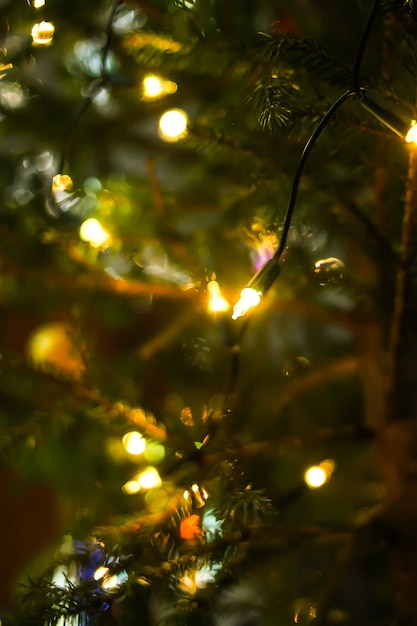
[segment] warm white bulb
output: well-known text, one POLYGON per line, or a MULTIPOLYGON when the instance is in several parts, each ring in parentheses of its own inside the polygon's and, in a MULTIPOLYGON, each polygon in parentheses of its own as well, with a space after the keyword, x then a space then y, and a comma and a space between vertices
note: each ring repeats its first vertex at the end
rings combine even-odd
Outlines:
POLYGON ((183 138, 186 134, 188 118, 185 112, 179 109, 172 109, 165 112, 161 117, 159 121, 159 132, 162 139, 169 142, 173 142, 183 138))
POLYGON ((32 37, 34 45, 48 45, 52 42, 55 29, 54 25, 50 22, 43 21, 34 25, 31 32, 32 37))
POLYGON ((104 566, 99 566, 95 571, 93 576, 94 580, 98 581, 99 580, 105 577, 109 572, 109 568, 104 566))
POLYGON ((311 488, 318 488, 324 485, 330 478, 333 472, 335 467, 335 463, 331 459, 327 459, 316 466, 312 466, 308 468, 304 475, 304 479, 307 485, 311 488))
POLYGON ((409 131, 408 132, 405 139, 407 143, 410 143, 417 144, 417 124, 416 120, 412 120, 409 131))
POLYGON ((252 288, 246 287, 241 291, 241 295, 239 301, 235 305, 233 311, 232 319, 234 320, 240 317, 245 315, 249 309, 259 305, 261 298, 261 293, 252 288))
POLYGON ((79 232, 80 237, 83 241, 88 242, 91 246, 96 248, 100 247, 109 240, 110 236, 108 232, 104 229, 98 220, 94 218, 89 218, 82 223, 79 232))
POLYGON ((71 178, 67 175, 58 174, 53 177, 52 186, 52 192, 55 193, 63 191, 67 191, 71 190, 73 186, 73 182, 71 178))
POLYGON ((141 454, 145 451, 146 447, 146 441, 140 433, 136 431, 132 431, 127 433, 123 436, 122 441, 124 447, 127 452, 132 455, 137 455, 141 454))
POLYGON ((320 487, 325 484, 326 480, 327 480, 326 473, 323 469, 318 466, 313 466, 308 469, 304 475, 304 479, 307 485, 311 488, 316 488, 320 487))
POLYGON ((154 75, 146 75, 143 80, 143 88, 144 96, 149 99, 158 98, 163 92, 163 84, 160 78, 154 75))
POLYGON ((226 299, 222 295, 217 281, 213 280, 208 283, 207 287, 209 299, 208 310, 213 313, 224 312, 228 310, 230 306, 226 299))
POLYGON ((139 492, 141 488, 141 486, 137 480, 130 480, 125 483, 122 487, 122 491, 127 495, 131 495, 135 494, 139 492))

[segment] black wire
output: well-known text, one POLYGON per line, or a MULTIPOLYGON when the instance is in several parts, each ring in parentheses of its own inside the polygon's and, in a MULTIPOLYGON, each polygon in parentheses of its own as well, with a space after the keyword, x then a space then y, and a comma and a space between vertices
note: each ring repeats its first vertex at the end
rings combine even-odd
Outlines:
POLYGON ((380 5, 380 0, 374 0, 374 2, 362 35, 356 54, 353 71, 353 87, 358 97, 361 97, 362 93, 360 85, 360 71, 366 46, 380 5))
POLYGON ((349 98, 356 95, 353 90, 346 90, 331 106, 321 120, 305 145, 296 170, 294 177, 288 206, 284 220, 282 232, 278 247, 274 254, 273 258, 278 260, 281 256, 285 248, 294 210, 300 181, 307 158, 322 132, 327 125, 331 118, 344 102, 349 98))

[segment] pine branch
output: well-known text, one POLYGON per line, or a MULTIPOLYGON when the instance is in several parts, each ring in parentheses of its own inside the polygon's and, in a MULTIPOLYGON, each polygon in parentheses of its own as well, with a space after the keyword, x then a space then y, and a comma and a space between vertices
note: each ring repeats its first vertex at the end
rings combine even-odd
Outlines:
POLYGON ((271 36, 265 47, 265 54, 268 60, 272 64, 283 65, 302 70, 310 76, 314 76, 321 79, 330 86, 341 88, 346 88, 350 86, 352 81, 352 70, 348 67, 341 64, 329 53, 325 49, 315 42, 294 37, 284 36, 281 34, 271 36))

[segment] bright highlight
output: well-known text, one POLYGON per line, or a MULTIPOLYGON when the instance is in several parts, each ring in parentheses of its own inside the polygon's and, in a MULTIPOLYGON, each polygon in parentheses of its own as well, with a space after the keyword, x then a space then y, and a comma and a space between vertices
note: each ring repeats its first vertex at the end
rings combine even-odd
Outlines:
POLYGON ((42 21, 42 22, 35 24, 32 29, 31 33, 34 45, 46 46, 51 44, 52 42, 55 29, 54 25, 50 22, 42 21))
POLYGON ((150 489, 162 486, 162 481, 160 476, 158 472, 155 468, 151 466, 138 475, 137 480, 139 484, 140 488, 146 489, 150 489))
POLYGON ((159 97, 163 94, 163 84, 160 78, 154 75, 146 75, 143 80, 143 84, 144 96, 149 99, 155 99, 159 97))
POLYGON ((137 493, 140 491, 141 487, 138 481, 136 480, 130 480, 125 483, 122 487, 122 491, 127 495, 132 495, 137 493))
POLYGON ((330 478, 334 470, 335 465, 332 460, 325 460, 317 466, 312 466, 308 468, 304 475, 304 479, 307 485, 311 488, 318 488, 324 485, 330 478))
POLYGON ((416 120, 412 120, 410 128, 405 138, 405 139, 407 143, 412 143, 417 145, 417 122, 416 120))
POLYGON ((103 228, 98 220, 94 218, 89 218, 83 222, 80 228, 79 232, 80 238, 84 241, 89 243, 92 247, 96 248, 100 247, 108 241, 110 237, 109 233, 103 228))
POLYGON ((143 85, 143 98, 146 100, 154 100, 169 94, 172 94, 176 92, 178 88, 178 86, 175 82, 163 79, 158 76, 151 74, 149 74, 144 77, 142 85, 143 85))
POLYGON ((67 175, 58 174, 53 177, 52 186, 52 192, 55 193, 65 191, 70 191, 73 186, 73 182, 71 178, 67 175))
POLYGON ((232 319, 235 320, 245 315, 248 311, 250 309, 260 304, 261 298, 261 293, 250 287, 245 287, 241 292, 241 296, 239 300, 235 305, 233 310, 232 319))
POLYGON ((159 121, 159 133, 162 139, 168 142, 175 142, 182 138, 186 135, 188 118, 185 112, 179 109, 172 109, 165 112, 161 117, 159 121))
POLYGON ((145 451, 146 447, 146 441, 140 433, 136 431, 132 431, 127 433, 123 436, 122 441, 124 447, 127 452, 132 455, 140 455, 145 451))
POLYGON ((213 313, 224 312, 228 310, 230 306, 226 299, 222 296, 219 285, 214 279, 208 283, 207 288, 209 300, 208 307, 209 312, 213 313))

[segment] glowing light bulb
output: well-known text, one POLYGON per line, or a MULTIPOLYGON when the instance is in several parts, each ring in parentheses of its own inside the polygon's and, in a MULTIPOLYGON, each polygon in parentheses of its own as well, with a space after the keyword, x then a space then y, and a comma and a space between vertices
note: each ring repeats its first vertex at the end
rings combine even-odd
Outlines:
POLYGON ((54 25, 50 22, 42 21, 42 22, 35 24, 32 29, 31 33, 34 45, 46 46, 51 44, 52 42, 55 29, 54 25))
POLYGON ((63 191, 67 191, 71 190, 73 186, 73 182, 71 178, 67 175, 58 174, 53 177, 52 186, 52 192, 55 193, 63 191))
POLYGON ((417 122, 416 120, 412 120, 410 127, 405 138, 406 142, 409 143, 417 144, 417 122))
POLYGON ((137 478, 140 488, 146 489, 150 489, 155 488, 161 486, 162 482, 161 478, 158 472, 154 467, 150 466, 140 474, 137 478))
POLYGON ((166 95, 175 93, 179 87, 174 81, 164 80, 157 75, 149 74, 144 77, 142 84, 143 88, 143 98, 146 100, 152 100, 157 99, 166 95))
POLYGON ((93 578, 97 581, 103 578, 108 574, 109 570, 109 567, 99 566, 94 573, 93 578))
POLYGON ((324 485, 329 479, 334 470, 335 465, 332 460, 325 460, 317 466, 312 466, 308 468, 304 475, 304 479, 307 485, 311 488, 318 488, 324 485))
POLYGON ((146 75, 143 80, 143 89, 144 97, 148 99, 155 99, 159 97, 163 94, 163 84, 162 80, 158 77, 154 75, 146 75))
POLYGON ((146 447, 146 441, 142 435, 139 432, 134 431, 126 433, 123 437, 122 442, 124 447, 127 452, 132 455, 140 455, 145 451, 146 447))
POLYGON ((32 7, 36 9, 38 9, 44 6, 45 6, 45 0, 28 0, 28 4, 32 7))
POLYGON ((84 241, 89 243, 92 247, 97 248, 103 246, 110 238, 109 233, 103 228, 98 220, 94 218, 89 218, 83 222, 80 228, 79 232, 80 238, 84 241))
POLYGON ((186 135, 188 118, 185 112, 179 109, 172 109, 165 112, 161 117, 159 121, 159 133, 162 139, 168 142, 175 142, 182 138, 186 135))
POLYGON ((132 481, 127 481, 122 487, 122 491, 127 495, 132 495, 137 493, 140 491, 141 487, 138 481, 136 480, 130 480, 132 481))
POLYGON ((250 287, 245 287, 241 292, 240 298, 238 302, 234 305, 232 319, 234 320, 246 314, 248 310, 260 304, 261 298, 261 293, 250 287))
POLYGON ((228 310, 230 306, 226 299, 221 295, 219 284, 214 279, 207 284, 208 297, 209 296, 208 310, 213 313, 224 312, 228 310))

